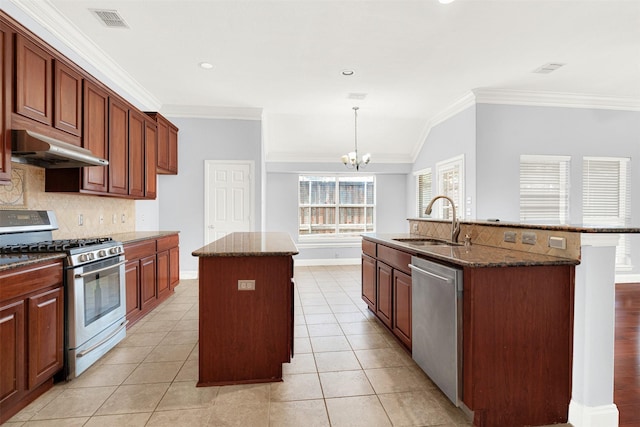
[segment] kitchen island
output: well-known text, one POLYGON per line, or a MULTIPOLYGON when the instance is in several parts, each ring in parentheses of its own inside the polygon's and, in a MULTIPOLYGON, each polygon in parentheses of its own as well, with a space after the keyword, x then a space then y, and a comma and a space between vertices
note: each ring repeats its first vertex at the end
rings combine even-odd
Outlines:
POLYGON ((205 386, 282 381, 282 364, 290 361, 293 351, 293 257, 298 251, 288 234, 276 232, 241 232, 230 234, 191 253, 199 259, 199 373, 198 386, 205 386))

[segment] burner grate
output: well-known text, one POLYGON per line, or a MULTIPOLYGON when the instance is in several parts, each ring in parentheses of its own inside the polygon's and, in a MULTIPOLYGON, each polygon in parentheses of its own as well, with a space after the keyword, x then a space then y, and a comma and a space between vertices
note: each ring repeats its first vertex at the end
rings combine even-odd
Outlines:
POLYGON ((73 249, 93 246, 112 241, 112 237, 100 237, 98 238, 74 239, 66 239, 42 241, 41 242, 25 244, 13 244, 0 247, 0 253, 6 254, 29 253, 37 253, 64 252, 73 249))

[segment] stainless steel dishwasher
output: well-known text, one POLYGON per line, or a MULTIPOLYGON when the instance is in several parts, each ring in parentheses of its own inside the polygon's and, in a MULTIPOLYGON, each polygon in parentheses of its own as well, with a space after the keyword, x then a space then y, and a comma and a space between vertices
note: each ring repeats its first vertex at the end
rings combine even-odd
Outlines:
POLYGON ((460 406, 462 395, 462 313, 463 279, 462 270, 420 258, 412 257, 412 321, 412 357, 421 368, 456 406, 460 406))

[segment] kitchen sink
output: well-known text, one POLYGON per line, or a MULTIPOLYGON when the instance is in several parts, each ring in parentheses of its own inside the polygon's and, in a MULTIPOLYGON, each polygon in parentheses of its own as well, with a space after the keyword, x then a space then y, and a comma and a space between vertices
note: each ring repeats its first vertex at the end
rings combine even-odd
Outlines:
POLYGON ((416 246, 436 246, 440 245, 449 246, 462 246, 463 244, 461 243, 438 239, 428 238, 395 238, 394 240, 399 242, 416 246))

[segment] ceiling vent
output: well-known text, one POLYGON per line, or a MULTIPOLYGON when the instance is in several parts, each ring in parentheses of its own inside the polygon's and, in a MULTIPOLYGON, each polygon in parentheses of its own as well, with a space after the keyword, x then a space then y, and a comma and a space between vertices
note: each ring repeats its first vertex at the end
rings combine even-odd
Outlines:
POLYGON ((543 74, 547 74, 552 72, 556 70, 565 65, 566 64, 560 63, 549 63, 540 67, 533 71, 533 73, 543 74))
POLYGON ((367 96, 367 94, 365 93, 350 93, 347 95, 347 99, 354 100, 364 100, 367 96))
POLYGON ((128 24, 125 21, 119 14, 116 10, 108 10, 94 9, 90 9, 93 14, 107 27, 112 28, 129 28, 128 24))

